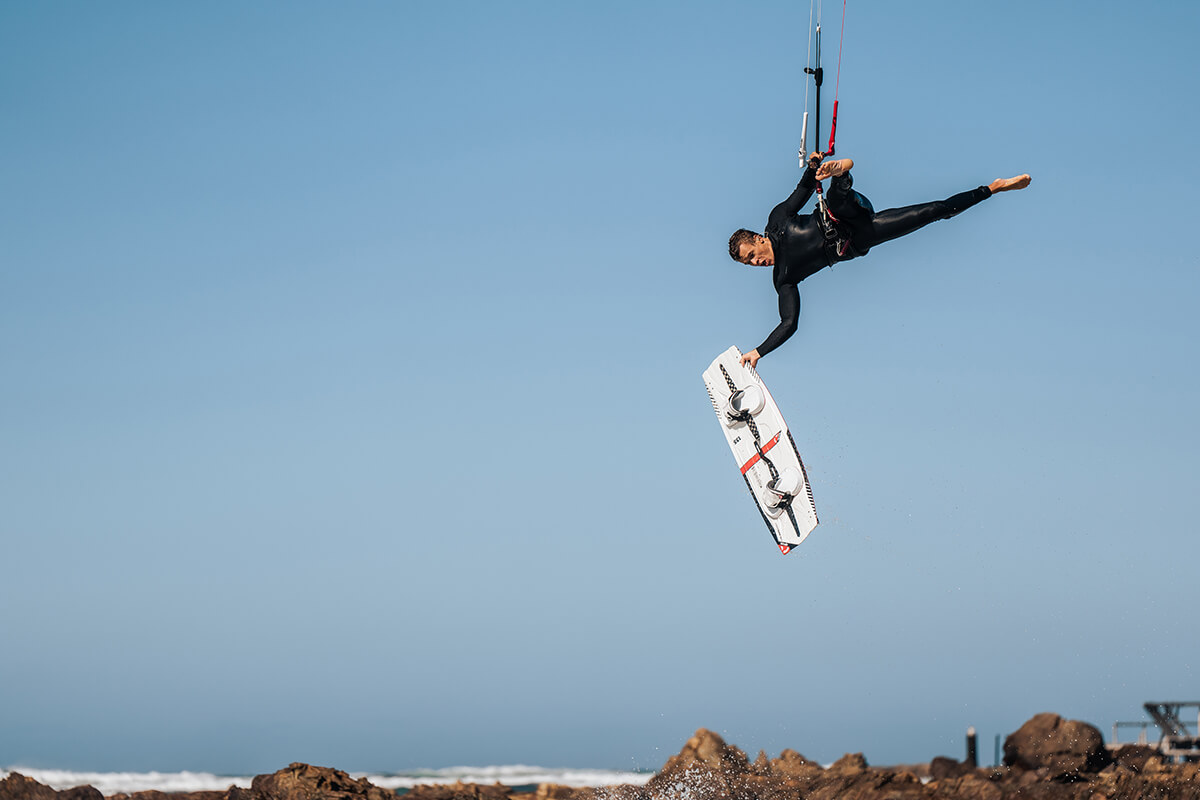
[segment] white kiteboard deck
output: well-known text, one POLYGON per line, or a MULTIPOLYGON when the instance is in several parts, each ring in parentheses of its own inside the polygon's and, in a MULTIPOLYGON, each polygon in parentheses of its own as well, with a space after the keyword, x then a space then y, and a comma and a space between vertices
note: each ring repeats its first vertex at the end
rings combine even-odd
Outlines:
POLYGON ((726 439, 753 498, 782 553, 786 554, 805 539, 818 524, 814 501, 804 466, 787 425, 767 387, 754 369, 741 363, 742 355, 736 346, 719 355, 702 375, 726 439))

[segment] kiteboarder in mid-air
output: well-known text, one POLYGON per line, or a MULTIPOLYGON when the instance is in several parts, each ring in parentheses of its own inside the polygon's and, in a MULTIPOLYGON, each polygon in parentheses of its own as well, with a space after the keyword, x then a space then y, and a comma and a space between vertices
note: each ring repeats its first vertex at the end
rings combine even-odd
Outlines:
POLYGON ((988 185, 954 195, 944 200, 875 212, 869 200, 852 188, 851 159, 824 161, 820 152, 810 155, 805 172, 793 193, 771 211, 763 235, 741 228, 729 240, 729 253, 736 261, 753 266, 773 266, 773 282, 778 295, 780 323, 761 345, 741 357, 754 368, 760 358, 780 346, 796 331, 800 307, 798 283, 827 266, 866 254, 870 248, 913 232, 933 222, 954 216, 997 193, 1026 188, 1032 180, 1028 174, 997 180, 988 185), (819 181, 831 180, 826 200, 809 215, 799 215, 802 208, 818 188, 819 181))

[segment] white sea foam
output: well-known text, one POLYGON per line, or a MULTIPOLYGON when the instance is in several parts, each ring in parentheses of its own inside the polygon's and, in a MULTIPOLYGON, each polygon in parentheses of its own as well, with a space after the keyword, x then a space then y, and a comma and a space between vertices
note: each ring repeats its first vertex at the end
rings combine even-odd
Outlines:
MULTIPOLYGON (((457 767, 411 770, 392 773, 352 773, 355 778, 367 778, 372 784, 388 789, 408 789, 421 784, 447 784, 458 782, 515 786, 551 783, 577 787, 628 784, 642 785, 650 779, 652 773, 595 769, 555 768, 521 765, 480 767, 457 767)), ((200 772, 106 772, 81 772, 15 767, 0 770, 0 779, 6 778, 10 771, 20 773, 57 790, 90 784, 105 795, 151 790, 167 792, 223 791, 232 786, 249 787, 253 776, 226 776, 200 772)))
POLYGON ((554 768, 520 765, 484 767, 456 767, 426 770, 415 770, 391 774, 356 774, 356 777, 367 777, 371 783, 388 789, 409 788, 421 784, 443 784, 457 782, 487 784, 499 783, 510 786, 550 783, 579 787, 624 784, 642 785, 651 778, 651 773, 628 772, 592 769, 554 768))

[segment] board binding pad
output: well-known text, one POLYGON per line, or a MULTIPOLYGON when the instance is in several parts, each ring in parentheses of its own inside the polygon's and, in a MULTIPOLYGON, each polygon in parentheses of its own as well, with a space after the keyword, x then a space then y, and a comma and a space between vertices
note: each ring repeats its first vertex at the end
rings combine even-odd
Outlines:
POLYGON ((717 357, 702 375, 722 429, 747 486, 782 553, 787 554, 804 540, 818 524, 814 500, 804 466, 787 425, 765 384, 754 369, 741 362, 741 353, 735 345, 717 357))

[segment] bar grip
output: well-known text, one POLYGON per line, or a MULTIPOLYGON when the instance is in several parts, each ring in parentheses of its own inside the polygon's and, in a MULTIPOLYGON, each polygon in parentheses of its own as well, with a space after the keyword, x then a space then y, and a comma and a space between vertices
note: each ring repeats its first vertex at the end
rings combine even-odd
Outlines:
POLYGON ((828 149, 825 155, 828 156, 833 155, 835 151, 835 147, 834 143, 836 131, 838 112, 838 100, 835 99, 830 126, 830 135, 828 149))

